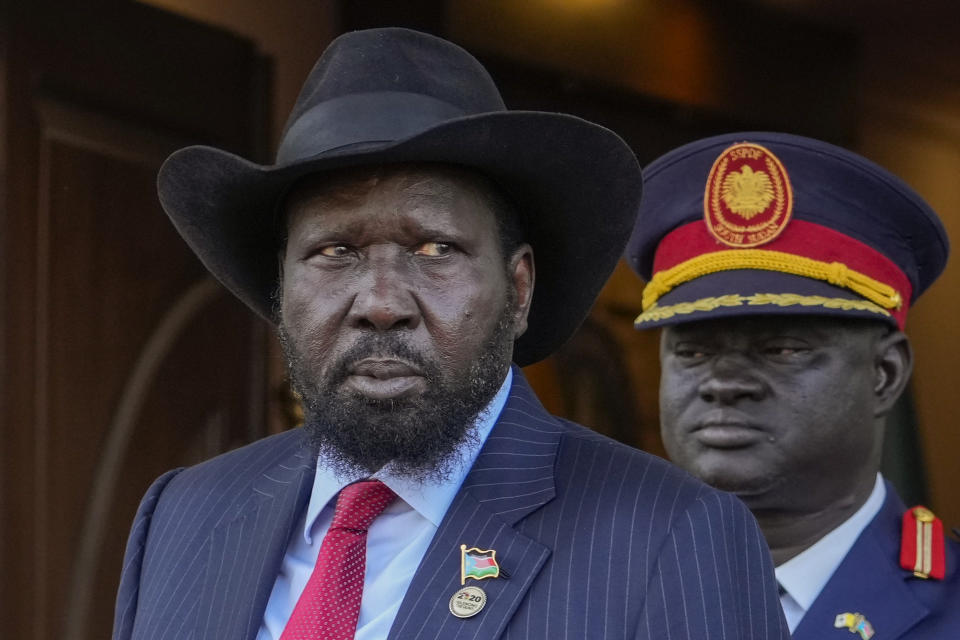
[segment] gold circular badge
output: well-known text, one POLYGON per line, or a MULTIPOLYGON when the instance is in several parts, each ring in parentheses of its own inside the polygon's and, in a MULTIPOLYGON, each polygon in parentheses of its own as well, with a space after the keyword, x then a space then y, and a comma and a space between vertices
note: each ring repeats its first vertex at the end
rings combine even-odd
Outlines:
POLYGON ((469 618, 479 613, 484 607, 486 603, 487 597, 483 589, 473 586, 459 589, 451 598, 449 604, 449 609, 452 614, 459 618, 469 618))
POLYGON ((779 159, 769 150, 760 145, 744 142, 728 147, 716 160, 708 175, 704 198, 705 222, 711 234, 721 243, 734 247, 754 247, 770 242, 781 233, 789 221, 792 212, 793 194, 787 173, 779 159))

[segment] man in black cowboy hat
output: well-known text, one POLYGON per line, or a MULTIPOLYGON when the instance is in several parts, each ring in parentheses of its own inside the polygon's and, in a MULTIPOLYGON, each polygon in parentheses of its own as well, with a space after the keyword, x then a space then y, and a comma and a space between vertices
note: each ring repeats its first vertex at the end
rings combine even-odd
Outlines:
POLYGON ((819 141, 780 133, 735 133, 693 142, 663 156, 646 168, 644 201, 627 254, 633 266, 647 282, 637 328, 661 327, 661 424, 664 443, 672 460, 713 486, 738 494, 757 517, 774 558, 784 611, 794 639, 868 638, 956 638, 960 629, 960 545, 946 537, 942 522, 926 507, 907 508, 879 473, 885 418, 908 382, 913 356, 903 330, 908 307, 943 271, 949 250, 945 231, 935 213, 911 188, 879 166, 851 152, 819 141))
POLYGON ((131 532, 117 604, 114 638, 625 638, 785 638, 769 558, 755 523, 737 499, 709 488, 668 464, 545 413, 517 368, 548 356, 574 332, 618 259, 630 230, 640 195, 640 171, 629 148, 612 132, 567 115, 507 111, 486 72, 470 55, 447 41, 399 28, 346 34, 331 44, 310 75, 287 125, 275 166, 261 167, 217 149, 194 146, 171 155, 160 172, 159 191, 164 208, 198 256, 230 290, 278 327, 294 385, 305 401, 305 425, 157 480, 144 499, 131 532))

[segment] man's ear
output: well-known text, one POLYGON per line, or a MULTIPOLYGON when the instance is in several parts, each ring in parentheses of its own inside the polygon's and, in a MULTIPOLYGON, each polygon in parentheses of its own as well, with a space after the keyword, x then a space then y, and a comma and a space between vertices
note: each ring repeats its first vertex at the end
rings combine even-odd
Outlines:
POLYGON ((524 243, 516 249, 511 259, 509 272, 516 295, 516 303, 514 315, 515 338, 519 338, 527 329, 527 319, 532 299, 535 280, 535 267, 532 247, 528 244, 524 243))
POLYGON ((875 417, 885 416, 905 389, 911 375, 913 366, 913 355, 912 348, 906 335, 900 331, 893 331, 876 341, 875 348, 874 375, 874 390, 877 400, 875 411, 875 417))

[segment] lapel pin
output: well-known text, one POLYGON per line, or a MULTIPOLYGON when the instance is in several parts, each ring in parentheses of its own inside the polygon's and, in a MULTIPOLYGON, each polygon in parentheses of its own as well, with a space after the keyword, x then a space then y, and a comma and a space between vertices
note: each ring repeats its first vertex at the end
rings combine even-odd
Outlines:
POLYGON ((500 569, 495 557, 497 551, 493 550, 484 550, 477 548, 467 548, 465 544, 461 544, 461 585, 464 585, 467 578, 478 580, 489 578, 497 578, 500 574, 500 569))
POLYGON ((846 628, 852 633, 858 633, 863 640, 870 640, 873 636, 875 632, 869 621, 861 613, 843 613, 837 615, 835 621, 835 628, 846 628))
MULTIPOLYGON (((496 578, 500 576, 500 569, 495 557, 497 551, 480 549, 475 547, 467 548, 465 544, 461 544, 461 585, 464 585, 467 578, 478 580, 490 578, 496 578)), ((479 613, 485 606, 487 599, 486 593, 482 588, 475 586, 464 586, 451 597, 449 604, 449 611, 458 618, 469 618, 479 613)))
POLYGON ((469 618, 479 613, 484 607, 486 603, 487 597, 483 589, 475 586, 470 586, 459 589, 451 598, 449 604, 449 609, 452 614, 459 618, 469 618))

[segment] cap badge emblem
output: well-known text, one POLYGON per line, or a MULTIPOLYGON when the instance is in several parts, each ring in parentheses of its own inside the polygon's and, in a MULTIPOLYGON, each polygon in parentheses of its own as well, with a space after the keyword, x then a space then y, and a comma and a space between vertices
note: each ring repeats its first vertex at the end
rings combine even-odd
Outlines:
POLYGON ((720 242, 726 245, 739 248, 754 247, 770 242, 779 235, 789 221, 792 212, 793 194, 787 173, 779 159, 765 147, 750 143, 738 143, 728 148, 716 159, 707 179, 704 200, 705 222, 711 234, 720 242))

